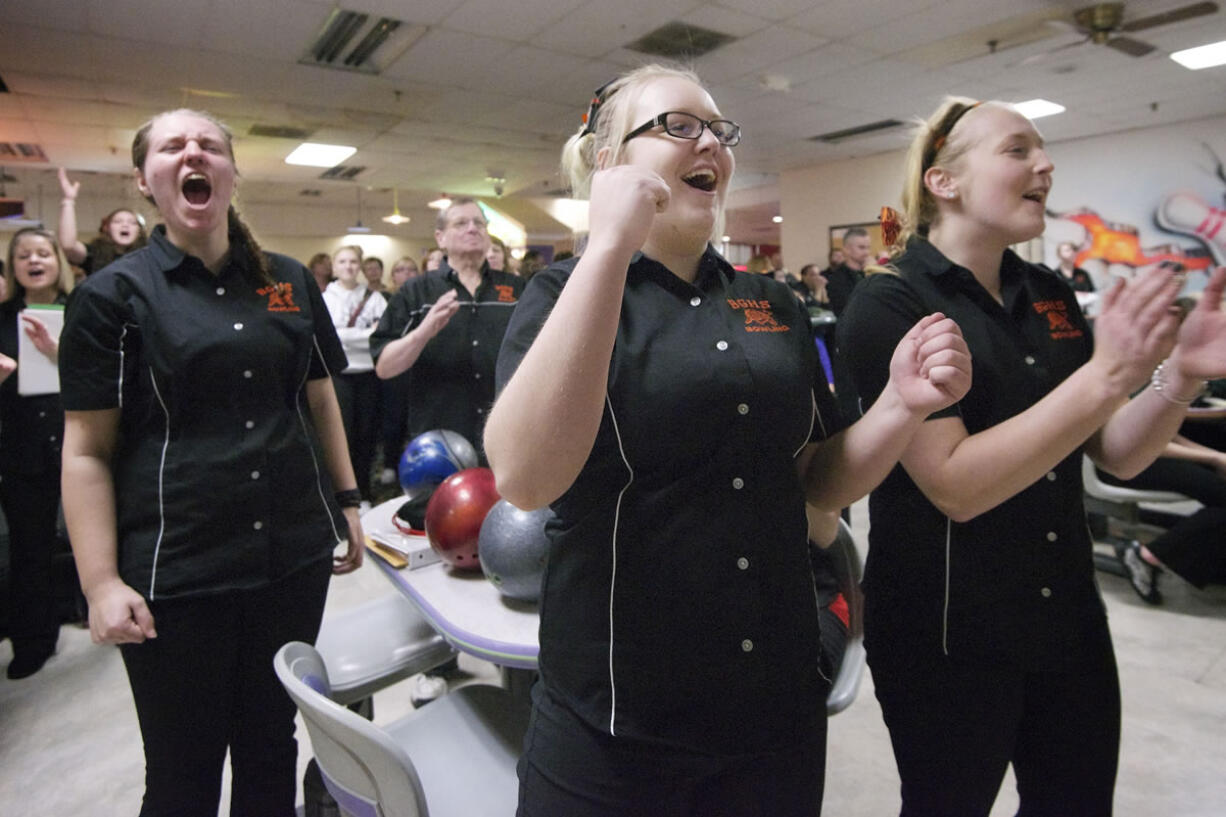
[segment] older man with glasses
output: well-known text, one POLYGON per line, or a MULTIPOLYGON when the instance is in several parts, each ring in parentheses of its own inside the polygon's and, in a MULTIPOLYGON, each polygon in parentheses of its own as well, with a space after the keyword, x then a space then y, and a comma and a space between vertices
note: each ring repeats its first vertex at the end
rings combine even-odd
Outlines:
POLYGON ((408 371, 408 438, 429 430, 443 428, 459 432, 477 448, 483 465, 482 432, 486 416, 494 398, 494 371, 501 341, 524 284, 522 279, 509 273, 489 269, 485 259, 490 242, 486 220, 478 204, 472 199, 457 199, 437 217, 435 239, 447 256, 438 270, 410 280, 394 294, 370 342, 378 376, 386 380, 408 371))

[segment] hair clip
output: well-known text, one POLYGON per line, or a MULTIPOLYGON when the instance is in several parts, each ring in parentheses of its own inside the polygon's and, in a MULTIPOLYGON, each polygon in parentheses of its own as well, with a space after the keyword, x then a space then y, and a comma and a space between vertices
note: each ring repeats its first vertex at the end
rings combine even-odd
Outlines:
POLYGON ((617 79, 609 81, 594 91, 594 95, 589 104, 589 109, 582 115, 582 121, 584 125, 584 129, 581 135, 594 134, 596 127, 598 113, 605 100, 605 92, 617 79))
POLYGON ((879 218, 881 226, 883 241, 887 247, 893 246, 898 238, 902 228, 900 217, 897 211, 888 206, 883 206, 880 211, 879 218))

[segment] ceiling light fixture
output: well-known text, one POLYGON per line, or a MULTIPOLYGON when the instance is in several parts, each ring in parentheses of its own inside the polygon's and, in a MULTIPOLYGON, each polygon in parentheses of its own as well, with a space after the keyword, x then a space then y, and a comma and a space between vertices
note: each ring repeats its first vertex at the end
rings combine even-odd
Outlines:
POLYGON ((356 147, 304 142, 288 155, 284 160, 286 164, 329 168, 337 166, 356 152, 356 147))
POLYGON ((1199 70, 1226 64, 1226 40, 1175 52, 1170 55, 1171 59, 1190 70, 1199 70))
POLYGON ((408 222, 412 219, 401 214, 398 207, 398 191, 393 188, 393 203, 394 201, 393 213, 382 218, 383 221, 397 226, 408 222))
POLYGON ((776 215, 772 217, 772 223, 778 224, 783 221, 783 217, 780 215, 776 215))
POLYGON ((438 210, 444 210, 451 206, 452 200, 445 195, 444 195, 439 198, 432 201, 427 204, 427 207, 438 210))
POLYGON ((354 225, 347 228, 347 232, 351 234, 366 234, 371 233, 371 228, 363 225, 362 220, 362 203, 361 186, 356 186, 357 196, 357 220, 354 225))
POLYGON ((1060 104, 1039 98, 1013 104, 1016 111, 1031 120, 1065 112, 1066 108, 1060 104))

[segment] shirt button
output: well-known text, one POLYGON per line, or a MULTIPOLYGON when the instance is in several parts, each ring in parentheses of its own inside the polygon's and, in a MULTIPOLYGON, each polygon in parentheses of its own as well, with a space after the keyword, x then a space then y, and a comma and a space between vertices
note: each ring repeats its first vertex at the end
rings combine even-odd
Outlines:
POLYGON ((1046 535, 1046 539, 1050 542, 1054 542, 1057 541, 1058 537, 1057 533, 1053 531, 1049 531, 1046 535))
POLYGON ((243 377, 247 379, 251 379, 253 376, 253 372, 250 370, 244 370, 243 375, 243 377))
POLYGON ((728 342, 721 340, 716 343, 716 348, 721 351, 725 351, 728 347, 728 342))
POLYGON ((1041 595, 1045 598, 1049 598, 1052 594, 1051 589, 1047 587, 1043 587, 1040 591, 1041 595))
POLYGON ((479 346, 479 340, 474 339, 472 342, 472 346, 475 347, 479 346))
POLYGON ((481 379, 481 373, 479 372, 475 372, 474 375, 474 379, 478 379, 477 380, 481 379))
POLYGON ((1028 365, 1035 365, 1035 358, 1031 355, 1026 355, 1024 358, 1025 363, 1028 365))
POLYGON ((253 528, 256 530, 261 530, 263 527, 263 521, 257 521, 253 523, 253 528))
POLYGON ((238 322, 234 324, 234 329, 237 331, 241 331, 244 327, 243 323, 239 322, 238 322))
POLYGON ((55 435, 53 435, 49 437, 49 439, 51 442, 55 442, 57 438, 55 435))
POLYGON ((1056 481, 1058 475, 1053 471, 1049 471, 1046 475, 1046 479, 1049 481, 1056 481))
POLYGON ((245 427, 248 429, 253 429, 255 425, 254 421, 250 420, 249 420, 245 422, 245 427))
POLYGON ((737 565, 739 569, 744 570, 748 568, 749 564, 749 560, 745 557, 741 557, 737 559, 737 565))
POLYGON ((752 640, 748 639, 744 639, 741 643, 741 647, 744 652, 748 653, 752 650, 754 646, 752 640))
POLYGON ((700 305, 701 301, 701 297, 697 296, 693 296, 690 301, 690 305, 696 307, 700 305))
POLYGON ((743 479, 739 477, 732 479, 732 487, 737 490, 742 489, 744 485, 743 479))
POLYGON ((741 415, 745 415, 749 413, 749 407, 746 403, 742 403, 737 405, 737 412, 741 415))
POLYGON ((258 480, 260 476, 260 472, 257 470, 253 470, 251 473, 251 480, 258 480))
POLYGON ((38 416, 41 418, 45 418, 46 414, 46 412, 44 411, 40 411, 38 416))
POLYGON ((216 288, 216 294, 220 296, 225 294, 226 291, 224 286, 220 286, 216 288))
POLYGON ((483 414, 483 409, 481 408, 477 408, 476 410, 476 414, 480 415, 483 414))

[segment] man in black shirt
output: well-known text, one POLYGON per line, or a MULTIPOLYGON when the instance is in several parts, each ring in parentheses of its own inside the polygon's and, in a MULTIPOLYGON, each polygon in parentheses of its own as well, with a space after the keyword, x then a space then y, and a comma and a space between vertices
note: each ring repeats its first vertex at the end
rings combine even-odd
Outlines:
POLYGON ((841 265, 831 267, 826 273, 828 294, 831 308, 837 317, 841 317, 856 284, 864 278, 863 270, 871 255, 871 241, 865 229, 854 227, 847 230, 843 238, 843 261, 841 265))
POLYGON ((453 429, 474 444, 484 461, 481 438, 486 414, 494 398, 494 369, 505 328, 525 283, 520 277, 489 269, 484 258, 490 242, 484 215, 474 199, 458 199, 439 214, 434 237, 447 256, 438 270, 410 280, 392 297, 370 341, 378 377, 387 380, 409 370, 408 399, 408 437, 439 428, 453 429))

